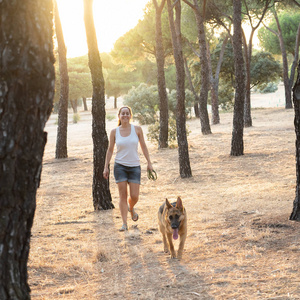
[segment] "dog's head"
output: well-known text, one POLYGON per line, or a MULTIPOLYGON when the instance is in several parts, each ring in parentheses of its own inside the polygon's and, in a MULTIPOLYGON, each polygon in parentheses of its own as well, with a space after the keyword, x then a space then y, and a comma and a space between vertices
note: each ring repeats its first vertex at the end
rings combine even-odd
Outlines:
POLYGON ((178 231, 181 223, 184 219, 185 217, 184 213, 184 209, 181 198, 177 197, 177 202, 175 202, 171 204, 166 198, 166 210, 167 208, 166 217, 166 221, 170 226, 173 230, 173 238, 176 239, 178 238, 178 231))

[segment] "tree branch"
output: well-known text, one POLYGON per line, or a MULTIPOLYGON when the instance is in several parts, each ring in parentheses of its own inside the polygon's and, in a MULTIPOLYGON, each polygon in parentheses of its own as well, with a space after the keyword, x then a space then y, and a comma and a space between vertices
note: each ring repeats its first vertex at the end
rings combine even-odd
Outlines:
POLYGON ((274 30, 270 28, 262 22, 262 23, 267 30, 268 30, 277 36, 279 36, 278 32, 277 32, 274 30))
POLYGON ((188 5, 194 10, 196 9, 194 5, 190 2, 187 0, 183 0, 183 2, 184 2, 188 5))
POLYGON ((299 7, 300 7, 300 3, 299 2, 295 0, 291 0, 293 3, 299 7))
POLYGON ((186 37, 182 35, 182 39, 186 42, 187 42, 188 45, 197 57, 200 58, 200 53, 197 52, 197 51, 186 37))
POLYGON ((175 0, 175 1, 172 6, 172 9, 175 7, 180 0, 175 0))

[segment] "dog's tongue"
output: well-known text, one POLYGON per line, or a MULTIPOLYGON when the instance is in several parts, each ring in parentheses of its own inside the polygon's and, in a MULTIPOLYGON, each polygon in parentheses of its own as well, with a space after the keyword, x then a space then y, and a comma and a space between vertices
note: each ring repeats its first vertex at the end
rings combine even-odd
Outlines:
POLYGON ((176 240, 178 239, 178 229, 173 229, 173 239, 176 240))

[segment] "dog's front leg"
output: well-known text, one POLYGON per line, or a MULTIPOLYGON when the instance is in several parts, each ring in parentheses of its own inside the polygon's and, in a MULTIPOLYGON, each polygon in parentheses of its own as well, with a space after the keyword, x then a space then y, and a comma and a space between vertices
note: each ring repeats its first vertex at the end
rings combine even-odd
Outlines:
POLYGON ((178 254, 177 256, 180 260, 182 257, 182 255, 183 251, 186 238, 187 235, 186 231, 184 234, 180 235, 180 241, 178 250, 178 254))
POLYGON ((168 242, 167 244, 166 234, 164 233, 162 235, 163 237, 164 251, 166 253, 170 252, 169 251, 168 242))
POLYGON ((172 258, 176 258, 176 255, 172 239, 173 237, 172 238, 172 233, 167 233, 168 243, 169 241, 169 246, 171 257, 172 258))

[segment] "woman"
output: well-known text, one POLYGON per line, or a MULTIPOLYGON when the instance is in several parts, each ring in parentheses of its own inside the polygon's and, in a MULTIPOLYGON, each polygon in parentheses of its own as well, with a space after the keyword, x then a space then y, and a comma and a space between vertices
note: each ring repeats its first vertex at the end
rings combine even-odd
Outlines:
POLYGON ((133 208, 138 201, 141 178, 141 172, 140 161, 138 153, 138 142, 140 144, 142 151, 147 161, 147 170, 153 170, 148 150, 144 138, 142 129, 140 126, 136 126, 130 123, 132 116, 131 107, 125 106, 119 109, 118 118, 119 118, 118 127, 112 130, 110 134, 109 146, 108 147, 103 174, 104 178, 108 179, 109 175, 109 168, 108 168, 113 152, 114 146, 116 143, 117 149, 114 166, 114 174, 115 180, 118 186, 119 194, 119 206, 123 223, 120 231, 124 231, 128 230, 127 221, 127 216, 128 210, 131 214, 132 221, 138 221, 138 215, 133 208), (127 185, 129 185, 129 198, 128 196, 127 185))

